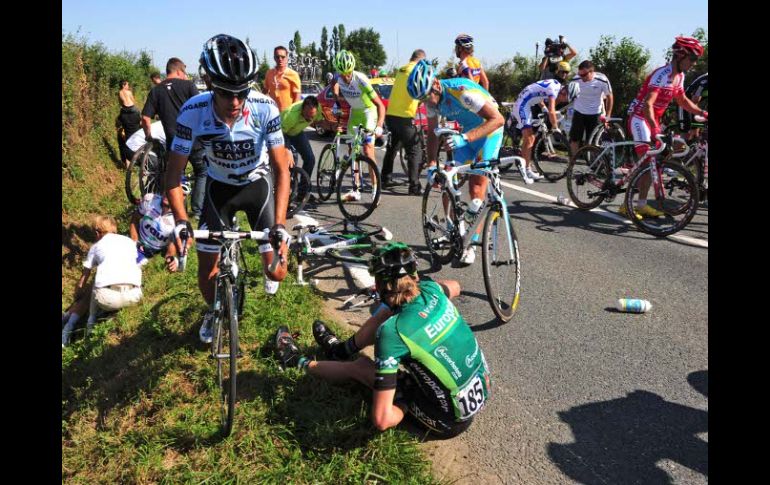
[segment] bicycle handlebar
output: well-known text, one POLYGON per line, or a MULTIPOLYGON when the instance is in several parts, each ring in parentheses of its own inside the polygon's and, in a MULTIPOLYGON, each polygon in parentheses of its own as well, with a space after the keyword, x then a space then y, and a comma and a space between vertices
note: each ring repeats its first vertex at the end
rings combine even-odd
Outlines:
POLYGON ((252 231, 248 232, 242 231, 221 231, 199 230, 193 230, 195 240, 207 239, 222 240, 236 240, 249 239, 256 240, 260 242, 269 242, 269 232, 261 231, 252 231))
POLYGON ((456 130, 450 128, 442 127, 438 127, 434 130, 435 136, 439 137, 443 135, 456 135, 460 134, 460 132, 456 130))

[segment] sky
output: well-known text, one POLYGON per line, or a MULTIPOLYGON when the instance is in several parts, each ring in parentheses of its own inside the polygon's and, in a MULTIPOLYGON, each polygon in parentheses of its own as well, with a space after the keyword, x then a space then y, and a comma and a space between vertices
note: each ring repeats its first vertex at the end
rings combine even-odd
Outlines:
POLYGON ((517 53, 534 55, 536 41, 541 55, 546 36, 555 39, 561 34, 577 49, 579 58, 585 59, 602 35, 629 36, 649 50, 651 55, 650 68, 663 64, 665 53, 676 35, 689 35, 698 27, 708 28, 708 2, 704 0, 599 0, 569 1, 559 0, 517 2, 512 0, 454 1, 353 0, 323 1, 298 0, 242 3, 209 1, 133 0, 128 3, 87 0, 62 0, 62 32, 66 34, 78 32, 92 42, 100 41, 112 52, 125 50, 136 53, 143 49, 151 53, 155 65, 163 70, 168 57, 180 57, 194 72, 203 43, 215 34, 226 33, 245 40, 247 36, 259 56, 265 51, 272 66, 272 47, 281 44, 287 45, 295 31, 299 30, 304 46, 314 41, 319 45, 322 26, 326 25, 330 37, 333 25, 344 24, 347 32, 364 27, 371 27, 379 33, 388 58, 386 66, 405 64, 414 48, 423 48, 429 58, 438 57, 441 65, 453 55, 453 41, 458 33, 470 33, 474 38, 475 54, 486 67, 509 59, 517 53))

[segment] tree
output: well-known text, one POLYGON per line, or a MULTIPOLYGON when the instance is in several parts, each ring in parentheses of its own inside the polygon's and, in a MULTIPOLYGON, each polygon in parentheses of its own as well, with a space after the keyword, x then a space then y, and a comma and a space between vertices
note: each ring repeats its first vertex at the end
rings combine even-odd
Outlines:
POLYGON ((266 77, 266 75, 270 67, 267 60, 266 52, 263 50, 263 57, 258 69, 257 76, 258 82, 261 84, 266 77))
POLYGON ((704 48, 703 55, 698 60, 694 66, 687 72, 687 79, 693 80, 702 74, 708 72, 708 35, 706 30, 702 28, 698 28, 693 32, 692 37, 697 38, 704 48))
POLYGON ((596 46, 590 50, 589 58, 595 66, 596 71, 604 73, 609 79, 613 89, 615 113, 624 113, 629 104, 636 96, 644 79, 646 66, 650 58, 649 50, 645 49, 629 37, 623 37, 618 43, 614 36, 603 35, 596 46))
POLYGON ((303 53, 302 49, 301 38, 299 31, 295 31, 293 38, 294 43, 296 51, 298 55, 303 53))
POLYGON ((371 28, 363 28, 352 31, 345 39, 346 48, 354 54, 358 70, 367 71, 373 68, 378 68, 385 64, 387 57, 384 49, 380 41, 380 34, 371 28))
POLYGON ((314 57, 320 57, 316 54, 318 54, 315 41, 313 41, 307 49, 307 53, 314 57))
POLYGON ((486 70, 490 85, 490 93, 498 102, 509 101, 513 101, 522 89, 537 80, 539 76, 538 65, 540 60, 533 56, 525 56, 517 53, 513 58, 493 66, 486 70))
POLYGON ((320 50, 319 57, 322 59, 326 59, 329 46, 328 41, 328 32, 326 27, 324 26, 322 29, 320 43, 320 50))
POLYGON ((339 45, 339 39, 338 30, 337 26, 334 26, 332 32, 332 37, 331 42, 329 48, 329 55, 330 59, 334 59, 336 53, 340 50, 339 45))
POLYGON ((347 49, 347 43, 346 30, 343 24, 339 24, 338 29, 339 42, 338 51, 343 49, 347 49))

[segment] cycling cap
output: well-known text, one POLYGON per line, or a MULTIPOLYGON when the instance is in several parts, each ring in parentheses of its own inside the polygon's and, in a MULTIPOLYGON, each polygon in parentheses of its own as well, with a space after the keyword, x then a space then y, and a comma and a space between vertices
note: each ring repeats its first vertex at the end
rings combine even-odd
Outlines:
POLYGON ((568 101, 571 102, 575 100, 579 93, 579 87, 577 83, 573 81, 569 83, 567 87, 568 91, 568 101))
POLYGON ((435 76, 435 71, 432 65, 423 59, 417 63, 411 72, 407 80, 407 90, 410 96, 415 99, 421 99, 428 95, 432 87, 435 76))
POLYGON ((200 58, 200 63, 211 80, 211 84, 215 87, 234 92, 241 91, 248 88, 249 82, 253 79, 257 72, 256 58, 252 49, 238 39, 224 34, 219 34, 208 40, 204 45, 200 58))
POLYGON ((377 278, 381 280, 387 281, 399 278, 406 275, 416 276, 417 260, 414 251, 407 245, 401 242, 391 242, 377 249, 374 253, 372 258, 369 262, 369 273, 377 278))
POLYGON ((467 34, 462 33, 458 35, 455 40, 455 44, 464 48, 469 48, 473 47, 473 37, 467 34))
POLYGON ((675 54, 682 52, 693 54, 699 57, 703 54, 704 50, 699 41, 692 37, 686 37, 680 36, 675 38, 675 42, 672 46, 672 50, 673 50, 675 54))
POLYGON ((562 61, 557 64, 557 72, 562 71, 564 71, 568 73, 571 71, 571 67, 569 63, 565 61, 562 61))
POLYGON ((334 66, 336 70, 342 74, 346 75, 352 73, 355 67, 356 63, 355 58, 352 53, 346 50, 340 50, 336 55, 334 59, 334 66))

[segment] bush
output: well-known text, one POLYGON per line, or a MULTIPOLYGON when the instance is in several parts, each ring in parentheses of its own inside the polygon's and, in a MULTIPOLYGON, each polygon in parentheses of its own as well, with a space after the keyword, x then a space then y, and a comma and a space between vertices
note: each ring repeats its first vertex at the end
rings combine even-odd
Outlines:
POLYGON ((623 37, 618 43, 614 36, 603 35, 596 47, 590 49, 589 58, 595 66, 595 70, 604 74, 608 77, 612 86, 614 98, 614 115, 624 116, 629 104, 636 96, 644 80, 647 64, 650 58, 650 52, 628 37, 623 37))
POLYGON ((536 58, 531 56, 527 57, 517 53, 513 58, 493 66, 486 71, 490 86, 490 93, 498 102, 510 101, 514 101, 519 92, 525 87, 538 79, 538 62, 536 58))

